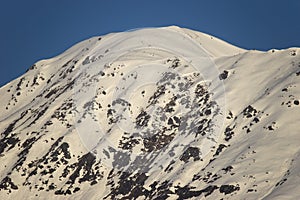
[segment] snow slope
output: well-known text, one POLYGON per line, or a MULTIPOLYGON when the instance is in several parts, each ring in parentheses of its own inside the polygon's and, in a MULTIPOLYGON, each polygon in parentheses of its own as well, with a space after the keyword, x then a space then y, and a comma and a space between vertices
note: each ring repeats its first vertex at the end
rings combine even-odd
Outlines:
POLYGON ((263 52, 240 49, 214 37, 198 32, 173 26, 171 27, 144 29, 91 38, 76 45, 54 58, 39 61, 22 76, 0 88, 0 195, 1 199, 266 199, 300 199, 299 181, 300 175, 300 130, 299 126, 300 112, 300 49, 296 48, 263 52))

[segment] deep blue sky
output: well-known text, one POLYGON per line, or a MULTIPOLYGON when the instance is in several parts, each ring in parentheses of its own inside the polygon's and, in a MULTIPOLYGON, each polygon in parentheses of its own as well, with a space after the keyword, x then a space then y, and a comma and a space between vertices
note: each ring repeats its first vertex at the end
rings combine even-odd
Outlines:
POLYGON ((2 0, 0 6, 0 47, 0 87, 22 74, 33 64, 40 59, 52 57, 59 54, 76 43, 93 36, 106 34, 110 32, 123 31, 130 29, 144 27, 153 27, 171 25, 176 25, 189 28, 211 34, 240 47, 251 49, 267 50, 273 48, 300 47, 300 0, 254 0, 248 1, 226 0, 118 0, 2 0))

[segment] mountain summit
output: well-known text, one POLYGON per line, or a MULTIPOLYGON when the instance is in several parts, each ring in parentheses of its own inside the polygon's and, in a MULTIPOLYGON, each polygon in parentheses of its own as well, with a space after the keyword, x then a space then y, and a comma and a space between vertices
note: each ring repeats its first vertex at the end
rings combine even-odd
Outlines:
POLYGON ((92 38, 75 45, 60 55, 50 59, 42 60, 31 66, 25 74, 0 88, 0 195, 1 199, 182 199, 299 199, 300 153, 299 143, 300 139, 300 49, 272 50, 265 52, 241 49, 209 35, 191 30, 173 26, 161 28, 150 28, 110 34, 92 38))

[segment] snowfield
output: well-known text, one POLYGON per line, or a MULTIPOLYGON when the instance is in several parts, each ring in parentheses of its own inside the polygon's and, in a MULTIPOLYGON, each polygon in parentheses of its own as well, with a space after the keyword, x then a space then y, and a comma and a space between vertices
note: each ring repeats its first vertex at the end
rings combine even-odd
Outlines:
POLYGON ((0 88, 0 199, 187 199, 300 199, 300 127, 300 49, 271 50, 267 52, 241 49, 212 36, 192 30, 172 26, 170 27, 141 29, 127 32, 115 33, 89 39, 75 45, 58 56, 37 62, 23 75, 0 88))

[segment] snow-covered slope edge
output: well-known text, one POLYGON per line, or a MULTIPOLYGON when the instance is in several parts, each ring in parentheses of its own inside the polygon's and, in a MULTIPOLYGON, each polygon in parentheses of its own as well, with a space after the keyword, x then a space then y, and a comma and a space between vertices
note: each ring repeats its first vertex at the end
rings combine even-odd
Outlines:
MULTIPOLYGON (((205 114, 198 117, 187 115, 193 119, 194 129, 182 114, 185 110, 179 96, 174 99, 167 95, 167 86, 185 84, 178 78, 163 82, 161 78, 154 84, 135 89, 130 100, 147 111, 149 104, 164 105, 166 116, 158 125, 161 132, 141 137, 130 137, 127 130, 113 132, 116 128, 113 124, 116 110, 109 102, 116 93, 115 88, 126 84, 122 80, 128 76, 143 76, 143 69, 132 69, 150 63, 179 71, 182 77, 194 83, 198 80, 188 61, 157 48, 137 49, 104 66, 100 66, 104 57, 116 48, 104 49, 103 44, 116 34, 92 38, 76 45, 57 57, 39 62, 32 66, 27 73, 1 88, 0 93, 1 102, 0 109, 0 195, 1 199, 28 199, 32 198, 81 199, 198 199, 204 198, 209 199, 300 199, 299 180, 300 172, 299 153, 300 130, 298 124, 300 116, 300 91, 299 87, 300 71, 300 50, 296 48, 268 52, 246 51, 204 34, 176 27, 163 28, 174 30, 194 39, 205 49, 219 71, 216 76, 224 83, 226 102, 223 114, 225 118, 220 137, 216 139, 210 153, 204 156, 199 144, 208 134, 205 130, 214 110, 212 95, 204 89, 199 93, 191 86, 191 97, 202 105, 192 110, 205 114), (112 145, 129 154, 121 154, 108 148, 106 152, 113 161, 113 167, 89 152, 78 133, 78 121, 74 120, 74 112, 78 111, 80 105, 74 103, 74 87, 93 77, 89 74, 79 73, 83 68, 99 66, 99 86, 96 90, 97 97, 89 104, 82 105, 86 110, 87 116, 92 112, 107 131, 107 136, 114 132, 111 142, 118 138, 112 145), (162 150, 176 140, 176 135, 184 135, 185 131, 194 138, 190 146, 182 151, 173 151, 174 156, 159 162, 162 169, 151 171, 151 167, 163 153, 157 150, 162 150), (149 157, 156 155, 150 161, 143 160, 142 166, 150 167, 143 169, 127 155, 137 154, 141 145, 149 157), (181 129, 183 122, 187 123, 185 130, 181 129)), ((147 122, 151 123, 155 116, 163 117, 153 111, 150 116, 138 109, 131 109, 136 124, 141 132, 149 128, 147 122)), ((90 137, 92 127, 86 127, 86 135, 90 137)), ((153 29, 155 34, 160 35, 163 29, 153 29)), ((182 54, 189 51, 182 46, 182 54)), ((131 33, 121 33, 124 37, 131 33)), ((176 95, 176 90, 169 90, 176 95)))

